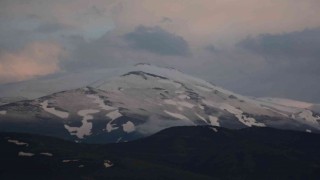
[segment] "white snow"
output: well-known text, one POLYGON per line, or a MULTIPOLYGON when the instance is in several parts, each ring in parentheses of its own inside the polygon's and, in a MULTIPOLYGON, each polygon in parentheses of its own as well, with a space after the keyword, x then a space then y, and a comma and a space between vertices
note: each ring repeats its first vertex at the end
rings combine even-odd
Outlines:
POLYGON ((190 97, 184 94, 182 94, 178 96, 178 98, 183 100, 186 99, 190 99, 190 97))
POLYGON ((33 153, 23 152, 22 151, 18 153, 18 156, 23 156, 30 157, 35 155, 33 153))
POLYGON ((207 92, 212 92, 212 89, 211 89, 201 86, 196 85, 195 87, 199 89, 200 90, 207 92))
POLYGON ((247 126, 252 127, 250 126, 254 126, 265 127, 266 125, 262 123, 256 122, 257 121, 253 118, 244 116, 242 111, 241 110, 234 107, 228 104, 224 104, 223 102, 219 108, 227 111, 235 115, 238 119, 238 120, 247 126))
POLYGON ((195 113, 196 116, 207 123, 206 119, 197 113, 195 113))
POLYGON ((68 130, 71 135, 75 135, 76 136, 80 139, 83 139, 85 135, 86 136, 87 136, 91 135, 92 123, 87 121, 93 119, 93 116, 90 114, 94 114, 100 112, 99 110, 91 109, 87 109, 85 110, 80 110, 77 114, 83 117, 82 122, 82 126, 78 127, 71 127, 65 124, 64 127, 68 130))
POLYGON ((313 132, 309 129, 306 129, 306 132, 311 133, 313 132))
POLYGON ((171 99, 165 99, 164 102, 165 104, 174 105, 175 105, 176 107, 177 103, 171 99))
POLYGON ((0 110, 0 115, 6 115, 7 113, 7 111, 3 110, 1 112, 0 110))
MULTIPOLYGON (((202 100, 203 104, 213 107, 218 107, 219 105, 220 104, 207 100, 202 100)), ((202 109, 203 109, 205 108, 201 105, 198 106, 202 109)))
POLYGON ((302 112, 298 114, 298 116, 306 121, 308 121, 308 122, 316 125, 319 126, 318 121, 319 119, 320 121, 320 117, 317 117, 313 116, 313 112, 309 110, 306 110, 302 111, 302 112))
POLYGON ((181 94, 186 93, 184 91, 180 90, 176 90, 175 93, 177 94, 181 94))
POLYGON ((130 121, 129 121, 122 125, 123 127, 123 131, 129 133, 133 132, 134 130, 135 132, 135 125, 130 121))
POLYGON ((109 168, 113 166, 113 163, 109 160, 105 160, 104 163, 105 168, 109 168))
POLYGON ((40 155, 48 156, 52 157, 54 155, 52 153, 44 152, 39 154, 42 154, 40 155))
POLYGON ((109 111, 110 110, 115 110, 116 108, 109 106, 105 104, 103 99, 102 99, 98 96, 92 94, 88 94, 90 95, 87 95, 87 97, 94 99, 94 103, 98 104, 101 109, 109 111))
POLYGON ((175 118, 183 120, 188 120, 190 119, 185 116, 181 114, 170 112, 166 110, 164 110, 165 113, 175 118))
POLYGON ((106 127, 107 132, 110 132, 119 128, 120 127, 114 127, 114 124, 112 124, 109 122, 106 127))
MULTIPOLYGON (((153 115, 164 115, 173 119, 183 119, 192 121, 198 119, 205 121, 209 124, 213 124, 217 125, 219 121, 214 118, 210 120, 209 116, 203 111, 208 106, 212 106, 218 111, 217 115, 212 115, 219 117, 231 113, 235 115, 235 119, 248 126, 265 126, 265 121, 260 122, 250 116, 244 114, 260 115, 272 117, 270 120, 281 117, 290 124, 293 119, 300 124, 309 126, 300 126, 304 132, 307 127, 320 128, 317 117, 309 112, 301 112, 305 110, 299 108, 307 108, 310 104, 302 102, 297 102, 289 100, 269 99, 270 100, 242 96, 213 85, 207 82, 192 77, 179 72, 163 68, 148 65, 144 65, 137 67, 121 68, 108 73, 103 70, 94 72, 94 77, 88 72, 80 76, 80 74, 69 75, 69 79, 61 76, 56 78, 47 77, 50 81, 43 79, 37 83, 23 83, 24 88, 11 88, 8 92, 12 89, 21 91, 21 95, 25 95, 25 90, 39 94, 39 92, 50 94, 54 92, 59 92, 55 89, 68 90, 89 85, 94 88, 107 91, 104 94, 101 90, 98 94, 84 95, 81 90, 81 101, 85 102, 79 105, 77 101, 68 103, 68 98, 64 99, 60 97, 57 99, 49 100, 41 103, 44 109, 65 118, 70 117, 72 112, 83 109, 88 109, 87 100, 91 109, 96 109, 100 110, 105 114, 109 121, 106 125, 106 131, 110 132, 114 130, 123 128, 122 124, 117 125, 114 120, 122 116, 117 107, 121 106, 127 109, 133 114, 150 116, 153 115), (138 76, 120 76, 133 71, 150 73, 168 78, 169 79, 163 79, 151 76, 145 80, 138 76), (172 99, 163 100, 155 95, 154 86, 163 89, 168 93, 168 97, 174 95, 172 99), (200 102, 188 96, 188 89, 192 89, 196 93, 204 100, 200 102), (107 106, 104 102, 104 96, 108 93, 108 98, 114 105, 107 106), (58 107, 65 108, 70 114, 58 111, 58 107), (52 102, 58 102, 56 108, 49 108, 52 102), (235 96, 239 99, 233 99, 227 98, 231 95, 235 96), (81 84, 81 86, 75 86, 71 83, 81 84), (220 92, 216 94, 212 93, 216 90, 220 92), (291 115, 291 120, 286 116, 291 115), (220 110, 225 108, 225 112, 220 110), (82 78, 84 82, 80 82, 82 78), (43 87, 36 87, 40 85, 43 87)), ((78 133, 79 128, 65 126, 74 134, 78 133)), ((0 111, 0 116, 6 113, 10 115, 10 110, 7 111, 0 111)), ((91 129, 93 124, 87 123, 87 129, 91 129)), ((276 123, 277 125, 281 126, 285 123, 276 123)))
POLYGON ((267 97, 269 98, 258 98, 259 100, 266 101, 276 104, 285 106, 299 108, 303 108, 303 109, 311 107, 313 104, 311 103, 299 101, 289 99, 279 98, 271 98, 267 97))
POLYGON ((116 142, 117 143, 119 143, 121 141, 122 137, 119 137, 116 142))
POLYGON ((210 127, 210 129, 211 129, 215 132, 219 132, 217 131, 219 130, 214 127, 210 127))
POLYGON ((9 144, 10 143, 13 143, 19 146, 29 146, 29 144, 27 143, 16 140, 8 139, 9 144))
POLYGON ((186 101, 181 101, 177 102, 178 104, 178 105, 189 108, 193 108, 194 106, 194 105, 186 101))
POLYGON ((120 110, 115 110, 117 111, 113 111, 107 114, 106 116, 112 120, 114 120, 122 116, 122 114, 118 111, 120 110))
POLYGON ((118 129, 118 127, 114 127, 114 124, 112 124, 113 121, 118 118, 122 116, 122 114, 118 111, 120 110, 116 110, 116 111, 109 112, 106 116, 112 120, 108 122, 106 128, 107 132, 111 132, 113 130, 118 129))
POLYGON ((48 100, 46 100, 43 102, 39 104, 42 106, 43 110, 54 115, 59 117, 65 119, 69 117, 69 113, 57 110, 53 107, 54 108, 48 108, 48 100))
POLYGON ((166 104, 177 106, 180 107, 178 106, 182 107, 181 106, 183 107, 192 108, 194 107, 194 105, 186 101, 174 101, 170 99, 165 99, 164 102, 166 104))
POLYGON ((220 123, 218 122, 218 118, 213 116, 209 116, 209 120, 211 125, 216 126, 220 126, 220 123))

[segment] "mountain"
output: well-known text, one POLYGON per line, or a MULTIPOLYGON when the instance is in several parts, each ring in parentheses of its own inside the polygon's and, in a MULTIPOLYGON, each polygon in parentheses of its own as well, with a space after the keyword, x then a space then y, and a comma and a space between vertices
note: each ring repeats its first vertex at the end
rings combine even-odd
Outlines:
POLYGON ((1 158, 0 171, 0 179, 92 179, 202 179, 262 179, 288 179, 292 180, 305 179, 314 180, 319 179, 320 173, 320 152, 319 134, 269 128, 255 127, 236 130, 210 126, 190 126, 188 127, 175 127, 166 129, 149 137, 125 143, 118 143, 103 145, 76 143, 45 136, 13 133, 0 133, 1 158))
POLYGON ((48 80, 33 81, 27 90, 25 89, 27 82, 22 82, 23 86, 16 85, 20 96, 24 97, 31 92, 38 92, 44 88, 43 84, 59 89, 67 89, 62 91, 29 100, 18 101, 0 106, 0 131, 23 132, 48 135, 81 142, 99 143, 114 142, 124 142, 148 136, 168 127, 177 126, 211 125, 237 129, 254 126, 261 127, 270 127, 320 133, 320 117, 316 110, 304 106, 290 105, 275 100, 246 97, 226 90, 203 80, 192 77, 172 68, 164 68, 147 64, 139 64, 133 67, 103 72, 99 71, 102 76, 98 80, 95 74, 90 76, 86 73, 76 76, 59 77, 48 80), (70 89, 76 86, 71 80, 77 80, 76 84, 86 86, 70 89), (78 80, 84 77, 88 78, 82 81, 78 80))

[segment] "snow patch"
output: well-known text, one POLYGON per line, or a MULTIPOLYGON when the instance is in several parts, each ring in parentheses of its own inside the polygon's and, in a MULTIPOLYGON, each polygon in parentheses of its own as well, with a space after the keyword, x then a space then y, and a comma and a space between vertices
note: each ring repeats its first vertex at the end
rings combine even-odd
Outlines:
POLYGON ((122 116, 122 114, 118 111, 120 110, 115 110, 117 111, 113 111, 107 114, 106 116, 112 120, 114 120, 122 116))
POLYGON ((123 131, 128 132, 126 133, 130 133, 134 131, 135 131, 135 125, 130 121, 129 121, 121 126, 123 126, 123 131))
POLYGON ((209 116, 209 120, 211 125, 216 126, 220 126, 220 123, 218 122, 218 118, 213 116, 209 116))
POLYGON ((313 116, 313 112, 309 110, 305 110, 298 114, 299 117, 309 122, 310 123, 314 124, 319 125, 318 120, 320 120, 320 117, 316 116, 313 116))
POLYGON ((65 119, 69 117, 69 113, 57 110, 53 107, 54 108, 48 108, 48 100, 43 101, 45 102, 40 103, 41 106, 43 110, 54 115, 59 117, 65 119))
POLYGON ((121 141, 122 137, 119 137, 116 142, 117 143, 119 143, 121 141))
POLYGON ((104 163, 105 168, 109 168, 113 166, 114 164, 109 160, 105 160, 104 163))
POLYGON ((245 125, 250 127, 253 126, 265 127, 266 125, 262 123, 256 122, 256 120, 254 118, 250 117, 246 117, 241 110, 234 107, 228 104, 222 104, 219 108, 223 110, 225 110, 231 113, 232 114, 234 114, 241 123, 245 124, 245 125))
POLYGON ((115 110, 116 108, 109 106, 105 104, 103 99, 102 99, 98 96, 92 94, 88 94, 90 95, 87 95, 87 97, 94 99, 94 103, 98 104, 98 105, 101 109, 109 111, 110 110, 115 110))
POLYGON ((7 111, 3 110, 1 112, 0 110, 0 115, 6 115, 7 113, 7 111))
POLYGON ((122 115, 119 111, 120 110, 116 110, 116 111, 109 112, 106 116, 112 120, 108 122, 106 128, 107 132, 111 132, 113 130, 118 129, 118 127, 114 127, 114 124, 111 123, 116 119, 123 116, 122 115))
POLYGON ((178 103, 177 101, 178 105, 189 108, 193 108, 194 106, 194 105, 188 102, 184 101, 179 101, 178 103))
POLYGON ((201 86, 196 85, 195 87, 199 89, 200 90, 207 92, 212 92, 212 89, 211 89, 201 86))
POLYGON ((30 157, 35 155, 33 153, 23 152, 22 151, 18 153, 18 156, 21 156, 30 157))
POLYGON ((186 99, 190 99, 190 97, 184 94, 182 94, 178 96, 178 98, 183 100, 186 99))
POLYGON ((86 110, 80 110, 77 114, 83 117, 82 122, 82 126, 78 127, 71 127, 67 125, 64 125, 64 127, 68 130, 71 135, 75 135, 76 136, 80 139, 83 139, 85 135, 86 136, 87 136, 91 135, 92 123, 87 121, 93 119, 93 116, 90 114, 94 114, 100 112, 99 110, 92 109, 88 109, 86 110))
POLYGON ((43 153, 39 153, 42 155, 52 157, 54 155, 52 153, 44 152, 43 153))
POLYGON ((180 90, 176 90, 175 93, 177 94, 181 94, 186 93, 184 91, 180 90))
POLYGON ((178 104, 176 102, 170 99, 165 99, 164 102, 165 104, 174 105, 176 106, 178 104))
POLYGON ((313 132, 309 129, 306 129, 306 132, 311 133, 313 132))
POLYGON ((15 144, 19 146, 29 146, 29 144, 27 143, 16 140, 8 139, 8 142, 11 143, 15 144))
POLYGON ((218 129, 214 127, 210 127, 210 130, 211 128, 214 132, 218 132, 218 129))
POLYGON ((195 113, 196 116, 207 123, 206 119, 197 113, 195 113))
POLYGON ((191 120, 189 119, 185 116, 181 114, 170 112, 166 110, 164 110, 165 113, 175 118, 183 120, 191 120))
POLYGON ((267 97, 269 98, 257 98, 260 100, 270 102, 276 104, 290 107, 301 108, 308 108, 312 106, 313 104, 311 103, 299 101, 289 99, 279 98, 271 98, 267 97))
POLYGON ((194 105, 186 101, 174 101, 170 99, 165 99, 164 102, 166 104, 172 105, 176 106, 181 107, 193 108, 194 106, 194 105))

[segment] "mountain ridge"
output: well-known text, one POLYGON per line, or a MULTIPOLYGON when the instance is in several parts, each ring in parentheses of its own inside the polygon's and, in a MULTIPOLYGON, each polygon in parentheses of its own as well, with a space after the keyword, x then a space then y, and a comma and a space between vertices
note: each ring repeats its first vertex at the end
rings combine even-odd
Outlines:
POLYGON ((166 129, 148 137, 124 143, 96 144, 76 143, 46 136, 29 134, 11 133, 0 133, 1 154, 0 179, 20 179, 26 177, 34 179, 81 179, 85 178, 96 179, 152 179, 159 177, 159 179, 277 179, 315 179, 319 177, 320 160, 318 154, 320 149, 319 134, 293 131, 262 127, 253 127, 236 130, 212 126, 190 126, 186 127, 181 126, 166 129))

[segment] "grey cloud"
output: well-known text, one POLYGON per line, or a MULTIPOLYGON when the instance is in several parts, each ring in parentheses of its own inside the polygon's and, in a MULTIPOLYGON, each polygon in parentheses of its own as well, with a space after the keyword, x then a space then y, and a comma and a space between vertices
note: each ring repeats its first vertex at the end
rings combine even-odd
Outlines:
POLYGON ((307 29, 303 31, 280 34, 276 35, 268 34, 264 34, 254 38, 248 37, 240 42, 239 41, 238 46, 259 54, 269 57, 275 58, 288 57, 296 59, 300 58, 320 58, 320 28, 315 29, 307 29))
POLYGON ((42 33, 55 33, 55 32, 67 29, 69 27, 62 25, 64 24, 58 23, 43 23, 39 25, 40 26, 35 29, 35 31, 42 33))
POLYGON ((117 67, 123 65, 127 60, 126 53, 129 51, 125 43, 122 42, 120 37, 116 36, 113 32, 109 32, 100 38, 89 42, 85 40, 82 36, 69 36, 65 37, 70 43, 74 45, 74 47, 69 53, 69 59, 63 62, 62 62, 61 66, 69 71, 75 71, 85 69, 101 68, 112 67, 117 67))
POLYGON ((157 27, 150 27, 142 26, 142 25, 137 27, 134 31, 129 33, 124 36, 124 39, 129 42, 132 48, 137 49, 148 51, 159 55, 184 56, 187 56, 191 54, 188 43, 180 36, 174 34, 166 31, 160 27, 156 26, 157 27))
POLYGON ((315 29, 308 29, 298 32, 294 32, 275 35, 267 34, 261 35, 255 38, 249 37, 243 40, 236 45, 253 53, 263 56, 269 64, 282 71, 287 72, 293 72, 297 74, 301 74, 320 75, 320 70, 319 72, 320 64, 320 27, 315 29))
POLYGON ((320 90, 320 86, 318 82, 320 79, 320 28, 308 29, 302 31, 271 35, 273 34, 265 34, 254 37, 249 37, 241 41, 236 46, 251 53, 264 58, 265 62, 264 68, 257 73, 250 76, 250 78, 244 78, 242 81, 244 88, 239 88, 241 93, 254 95, 257 96, 274 96, 298 99, 314 102, 320 102, 320 98, 318 94, 320 90))

